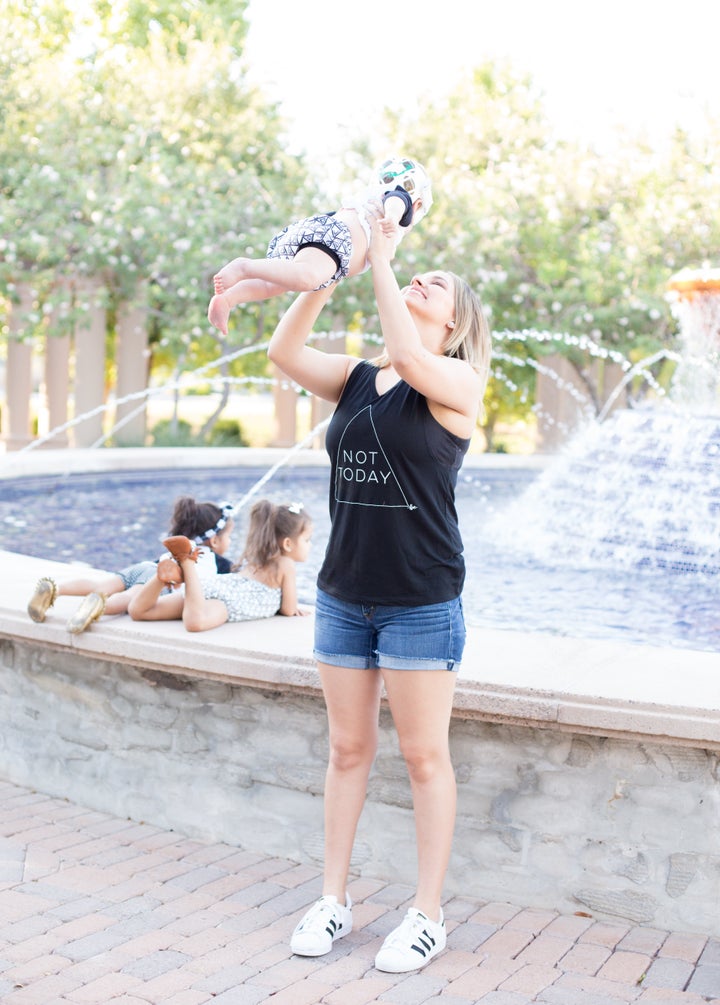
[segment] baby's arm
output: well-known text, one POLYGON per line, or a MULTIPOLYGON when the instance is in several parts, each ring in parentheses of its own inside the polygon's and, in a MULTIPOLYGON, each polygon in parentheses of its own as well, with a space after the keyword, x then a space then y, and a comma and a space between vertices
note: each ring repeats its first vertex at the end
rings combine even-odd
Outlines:
POLYGON ((408 211, 408 203, 406 193, 390 192, 385 195, 383 199, 384 214, 380 222, 381 229, 386 236, 398 235, 401 221, 408 211))
POLYGON ((399 194, 389 193, 384 200, 384 220, 391 220, 397 225, 406 212, 406 204, 403 198, 399 194))

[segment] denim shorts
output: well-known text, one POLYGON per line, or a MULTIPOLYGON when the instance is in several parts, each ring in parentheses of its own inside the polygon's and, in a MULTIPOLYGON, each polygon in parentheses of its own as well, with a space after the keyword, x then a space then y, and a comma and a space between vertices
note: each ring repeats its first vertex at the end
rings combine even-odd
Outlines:
POLYGON ((457 671, 462 658, 466 634, 461 597, 433 605, 407 607, 353 603, 340 600, 318 589, 315 616, 314 656, 320 663, 347 668, 417 670, 424 669, 457 671))

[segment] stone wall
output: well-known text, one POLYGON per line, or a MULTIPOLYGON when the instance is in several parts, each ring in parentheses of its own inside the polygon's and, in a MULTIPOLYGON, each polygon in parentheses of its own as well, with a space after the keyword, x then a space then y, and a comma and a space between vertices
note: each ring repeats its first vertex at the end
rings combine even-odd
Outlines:
MULTIPOLYGON (((316 688, 204 679, 197 674, 159 670, 156 664, 110 660, 95 653, 8 636, 0 637, 0 777, 112 813, 299 861, 320 862, 322 851, 322 786, 327 749, 324 705, 316 688)), ((452 723, 451 740, 459 788, 458 826, 446 892, 568 912, 578 911, 670 929, 720 935, 720 812, 718 751, 697 745, 667 744, 650 737, 627 738, 589 735, 564 728, 485 721, 477 715, 457 713, 452 723)), ((353 867, 356 872, 412 884, 415 876, 414 831, 409 788, 389 714, 383 710, 379 752, 358 837, 353 867)))

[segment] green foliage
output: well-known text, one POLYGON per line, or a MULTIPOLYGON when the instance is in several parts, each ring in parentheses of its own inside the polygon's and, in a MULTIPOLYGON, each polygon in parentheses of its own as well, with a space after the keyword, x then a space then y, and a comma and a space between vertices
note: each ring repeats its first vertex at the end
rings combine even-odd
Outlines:
MULTIPOLYGON (((641 140, 619 145, 611 157, 555 139, 531 81, 498 64, 486 64, 467 77, 451 94, 421 110, 416 123, 388 115, 388 131, 395 147, 414 153, 427 166, 434 181, 435 203, 431 213, 399 251, 399 270, 445 267, 464 276, 481 294, 495 332, 498 352, 511 359, 497 359, 486 403, 487 423, 525 414, 533 401, 534 370, 522 360, 538 361, 552 351, 564 354, 589 383, 588 366, 593 354, 619 354, 634 361, 675 344, 676 327, 665 295, 668 278, 683 265, 699 266, 720 248, 720 218, 708 210, 720 200, 720 123, 710 121, 703 140, 676 131, 665 151, 649 150, 641 140)), ((648 384, 636 381, 630 395, 644 395, 648 384)), ((596 388, 590 387, 591 398, 600 401, 596 388)))
MULTIPOLYGON (((284 222, 304 181, 302 163, 283 152, 278 111, 247 83, 239 55, 245 32, 244 3, 131 2, 72 5, 49 1, 34 10, 45 30, 38 32, 21 4, 12 10, 7 32, 0 40, 0 74, 5 85, 0 100, 0 234, 0 281, 12 294, 19 279, 34 284, 37 309, 26 321, 31 330, 50 307, 60 308, 67 327, 84 307, 75 292, 83 276, 101 277, 111 296, 133 301, 140 283, 147 283, 153 320, 152 338, 177 354, 191 347, 196 358, 216 354, 217 344, 206 318, 212 275, 226 259, 240 253, 263 254, 269 235, 284 222)), ((237 329, 243 338, 255 337, 257 311, 238 316, 237 329)), ((269 311, 263 320, 272 325, 276 315, 269 311)))
MULTIPOLYGON (((262 256, 272 233, 319 202, 302 161, 285 153, 279 111, 249 84, 243 62, 247 0, 118 0, 6 0, 0 46, 0 287, 8 301, 17 301, 17 283, 31 283, 35 301, 20 335, 43 333, 51 310, 55 332, 69 331, 91 308, 81 288, 84 278, 101 279, 107 304, 148 302, 153 377, 171 379, 247 347, 261 347, 204 372, 203 380, 260 377, 268 372, 263 346, 289 299, 280 297, 232 312, 229 339, 212 330, 205 317, 213 273, 235 255, 262 256)), ((664 293, 669 276, 683 266, 699 266, 720 248, 720 216, 710 209, 720 203, 720 121, 709 121, 702 138, 677 128, 660 152, 635 139, 605 156, 555 138, 534 83, 505 64, 483 63, 446 94, 424 99, 415 122, 388 109, 385 135, 357 136, 346 158, 348 173, 366 176, 380 152, 404 150, 422 160, 434 181, 433 211, 402 241, 395 268, 401 283, 417 272, 443 267, 464 276, 482 295, 495 335, 496 353, 483 422, 490 443, 497 423, 528 416, 534 399, 535 369, 550 352, 562 352, 586 381, 597 408, 600 401, 590 364, 595 355, 617 354, 636 362, 674 344, 676 328, 664 293)), ((318 325, 377 335, 379 329, 370 273, 340 284, 318 325)), ((652 372, 666 385, 672 373, 668 363, 659 361, 652 372)), ((630 397, 641 397, 648 385, 639 380, 630 385, 630 397)), ((0 300, 0 328, 7 309, 0 300)))
POLYGON ((157 422, 150 431, 152 446, 159 447, 202 446, 190 423, 184 420, 166 419, 157 422))
POLYGON ((237 447, 248 446, 248 442, 243 433, 241 425, 237 420, 231 419, 221 419, 215 422, 206 439, 207 445, 216 447, 225 446, 230 446, 237 447))

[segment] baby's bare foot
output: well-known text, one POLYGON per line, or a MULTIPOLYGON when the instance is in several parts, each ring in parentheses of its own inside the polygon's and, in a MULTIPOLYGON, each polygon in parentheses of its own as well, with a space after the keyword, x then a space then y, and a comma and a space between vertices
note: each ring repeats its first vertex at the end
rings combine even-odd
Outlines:
POLYGON ((249 259, 243 258, 236 258, 225 265, 213 278, 214 290, 216 294, 220 294, 224 293, 232 286, 241 280, 247 277, 247 268, 249 259))
POLYGON ((222 334, 227 335, 228 331, 227 325, 231 309, 226 297, 222 294, 217 294, 211 298, 208 310, 208 319, 213 326, 219 330, 222 334))

